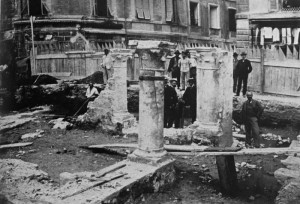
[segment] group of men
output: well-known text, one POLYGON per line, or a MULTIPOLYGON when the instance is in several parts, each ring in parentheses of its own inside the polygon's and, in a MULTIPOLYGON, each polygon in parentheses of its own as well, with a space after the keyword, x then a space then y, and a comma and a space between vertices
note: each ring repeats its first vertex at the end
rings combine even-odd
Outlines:
POLYGON ((178 87, 177 81, 176 77, 169 80, 166 76, 164 83, 164 127, 167 128, 171 128, 174 124, 175 128, 183 128, 183 113, 185 106, 189 106, 190 108, 190 115, 192 119, 192 124, 196 119, 196 88, 195 79, 193 78, 188 79, 187 81, 189 85, 186 89, 182 95, 182 93, 178 87))
POLYGON ((168 68, 168 72, 171 73, 172 78, 175 78, 177 81, 176 86, 181 90, 185 90, 188 79, 191 78, 196 79, 196 69, 197 63, 196 58, 190 55, 192 54, 188 51, 182 52, 182 54, 179 52, 181 51, 176 50, 175 52, 175 56, 171 58, 168 68), (180 53, 182 56, 183 57, 180 57, 180 53))

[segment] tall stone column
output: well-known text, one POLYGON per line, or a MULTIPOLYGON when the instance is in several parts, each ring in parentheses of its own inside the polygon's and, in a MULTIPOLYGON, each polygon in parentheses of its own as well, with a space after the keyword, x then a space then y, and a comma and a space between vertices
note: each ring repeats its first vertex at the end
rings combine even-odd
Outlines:
POLYGON ((113 76, 109 79, 106 87, 94 101, 88 104, 88 109, 87 113, 83 115, 83 121, 94 123, 99 123, 101 127, 105 130, 118 131, 129 128, 135 125, 136 121, 133 115, 128 112, 127 105, 127 63, 128 57, 132 56, 131 50, 125 49, 112 49, 111 52, 112 58, 114 59, 113 72, 113 76))
POLYGON ((140 73, 139 110, 139 119, 138 142, 138 147, 129 157, 129 159, 136 161, 136 160, 144 162, 152 162, 157 163, 162 160, 167 153, 164 149, 164 141, 163 137, 164 125, 164 70, 163 62, 161 60, 161 56, 157 53, 153 53, 149 50, 144 50, 139 53, 142 67, 140 73))
POLYGON ((210 48, 198 49, 201 55, 201 59, 198 67, 197 68, 197 120, 195 123, 207 138, 214 137, 218 137, 217 141, 219 146, 231 146, 232 142, 232 72, 233 68, 232 61, 232 57, 231 53, 218 49, 210 48))

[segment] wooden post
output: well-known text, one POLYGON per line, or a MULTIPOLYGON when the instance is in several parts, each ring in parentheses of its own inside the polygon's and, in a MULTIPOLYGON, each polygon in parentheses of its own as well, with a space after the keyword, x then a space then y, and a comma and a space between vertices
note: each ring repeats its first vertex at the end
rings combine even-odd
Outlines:
POLYGON ((260 93, 264 93, 265 79, 265 71, 264 67, 265 55, 265 49, 263 46, 261 49, 261 53, 260 60, 261 58, 260 67, 261 72, 260 75, 260 93))
POLYGON ((33 22, 35 18, 36 17, 30 16, 31 30, 32 47, 32 55, 31 62, 33 66, 34 73, 36 74, 37 72, 36 67, 35 54, 34 39, 33 24, 33 22))
POLYGON ((233 196, 237 194, 237 188, 238 190, 237 183, 237 176, 235 167, 234 156, 232 155, 226 156, 216 156, 216 162, 218 170, 219 178, 220 182, 221 190, 222 193, 228 195, 233 196))

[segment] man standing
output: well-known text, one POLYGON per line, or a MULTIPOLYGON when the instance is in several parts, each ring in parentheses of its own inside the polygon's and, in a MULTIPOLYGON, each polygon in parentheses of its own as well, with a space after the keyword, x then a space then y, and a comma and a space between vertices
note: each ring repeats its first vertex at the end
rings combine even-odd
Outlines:
POLYGON ((166 78, 164 82, 164 127, 167 128, 171 128, 175 120, 176 114, 176 107, 178 100, 177 94, 174 88, 168 85, 168 79, 166 78))
POLYGON ((186 55, 186 54, 185 52, 182 56, 183 58, 179 60, 180 73, 181 83, 181 90, 185 90, 187 81, 189 77, 189 60, 186 55))
POLYGON ((101 66, 102 66, 105 72, 106 78, 106 80, 104 80, 107 84, 107 80, 113 76, 113 59, 110 54, 110 50, 106 49, 104 49, 104 56, 102 58, 102 62, 101 66))
POLYGON ((238 54, 235 52, 234 51, 233 58, 233 93, 234 93, 236 92, 237 84, 238 77, 236 67, 237 69, 238 59, 238 54))
POLYGON ((242 59, 238 61, 236 69, 238 78, 238 84, 237 89, 236 96, 239 96, 241 90, 242 82, 243 84, 243 96, 245 97, 247 91, 247 87, 248 75, 252 70, 252 67, 250 62, 247 58, 246 60, 246 52, 242 52, 241 57, 242 55, 242 59))
POLYGON ((168 72, 171 72, 172 76, 172 78, 176 78, 177 80, 177 85, 179 89, 180 86, 180 70, 179 63, 178 63, 180 59, 179 54, 180 56, 180 52, 177 49, 175 52, 175 56, 171 58, 168 68, 168 72))
POLYGON ((255 100, 251 99, 253 98, 253 93, 251 92, 247 92, 247 96, 248 100, 244 102, 242 106, 242 110, 241 114, 243 123, 245 125, 246 137, 246 147, 252 146, 251 145, 251 139, 255 140, 254 141, 254 146, 259 149, 260 145, 259 130, 258 121, 260 118, 263 112, 263 108, 259 102, 255 100))
POLYGON ((190 77, 196 79, 196 72, 197 62, 194 56, 191 56, 191 53, 187 51, 187 55, 189 60, 189 65, 190 77))
POLYGON ((185 104, 190 106, 190 113, 192 120, 192 122, 193 124, 196 119, 196 114, 197 96, 197 92, 195 83, 195 79, 191 78, 188 81, 189 85, 183 95, 183 100, 185 104))

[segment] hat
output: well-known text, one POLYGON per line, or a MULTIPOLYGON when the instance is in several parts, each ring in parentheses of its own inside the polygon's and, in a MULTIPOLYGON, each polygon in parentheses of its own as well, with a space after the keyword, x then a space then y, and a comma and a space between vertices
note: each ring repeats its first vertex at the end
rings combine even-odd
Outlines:
POLYGON ((190 82, 194 82, 195 84, 195 79, 194 78, 190 78, 186 81, 190 82))
POLYGON ((246 52, 242 52, 241 55, 242 56, 243 55, 247 55, 247 53, 246 52))
POLYGON ((177 79, 176 78, 172 78, 171 80, 170 78, 170 82, 175 81, 177 82, 177 79))
POLYGON ((238 54, 239 53, 235 52, 234 51, 233 56, 238 56, 238 54))
POLYGON ((180 51, 176 50, 175 53, 176 54, 181 54, 180 51))

